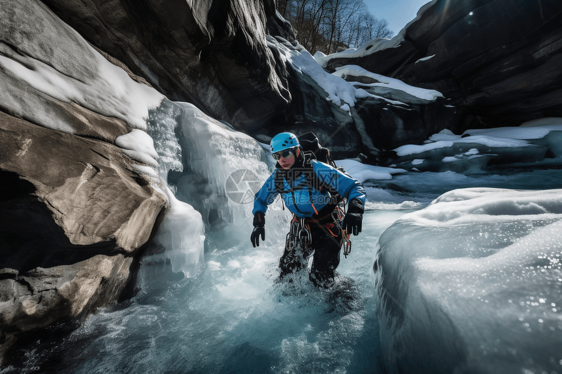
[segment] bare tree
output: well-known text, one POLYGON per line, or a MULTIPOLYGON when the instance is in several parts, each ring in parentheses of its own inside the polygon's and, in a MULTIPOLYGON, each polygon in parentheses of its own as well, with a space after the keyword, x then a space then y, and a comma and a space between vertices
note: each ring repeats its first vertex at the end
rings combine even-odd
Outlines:
POLYGON ((377 19, 370 13, 362 0, 278 0, 277 6, 279 11, 286 19, 290 21, 297 34, 298 41, 313 54, 319 50, 329 54, 351 46, 355 47, 376 38, 392 37, 392 33, 388 28, 388 22, 383 19, 377 19))
POLYGON ((388 28, 388 21, 385 19, 376 19, 375 17, 375 21, 372 24, 372 25, 369 29, 374 31, 370 37, 371 39, 384 38, 388 38, 392 37, 394 33, 390 30, 388 28))

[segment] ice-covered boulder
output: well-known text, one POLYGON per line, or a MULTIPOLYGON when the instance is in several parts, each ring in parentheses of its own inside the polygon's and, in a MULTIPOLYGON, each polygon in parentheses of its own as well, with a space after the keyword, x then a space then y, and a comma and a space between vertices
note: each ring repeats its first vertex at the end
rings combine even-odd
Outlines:
POLYGON ((385 364, 389 373, 449 373, 458 372, 481 373, 545 373, 560 372, 562 337, 562 325, 560 320, 562 273, 562 190, 520 191, 503 189, 473 188, 451 191, 441 196, 424 209, 405 215, 384 232, 379 241, 380 246, 374 266, 377 292, 380 299, 381 339, 385 364))

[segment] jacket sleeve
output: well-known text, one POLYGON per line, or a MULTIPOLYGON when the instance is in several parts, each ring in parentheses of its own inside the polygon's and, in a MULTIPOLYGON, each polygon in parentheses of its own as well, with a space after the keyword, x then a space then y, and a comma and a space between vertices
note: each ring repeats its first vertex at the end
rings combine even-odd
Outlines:
POLYGON ((277 190, 275 188, 275 174, 277 171, 276 169, 266 181, 259 191, 255 195, 254 206, 252 214, 254 214, 259 211, 265 214, 267 210, 269 205, 273 203, 278 194, 277 190))
POLYGON ((349 201, 353 199, 357 199, 365 203, 366 195, 365 190, 361 183, 351 177, 351 176, 323 163, 313 161, 314 170, 320 180, 333 188, 341 195, 349 201))

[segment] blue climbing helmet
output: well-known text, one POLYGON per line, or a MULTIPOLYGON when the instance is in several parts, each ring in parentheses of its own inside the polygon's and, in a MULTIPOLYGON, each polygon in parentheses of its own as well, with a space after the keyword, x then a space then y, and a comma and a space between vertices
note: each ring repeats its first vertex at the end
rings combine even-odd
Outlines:
POLYGON ((296 147, 300 147, 299 141, 295 135, 291 133, 287 132, 283 132, 278 134, 272 139, 270 144, 272 153, 276 153, 287 149, 296 147))

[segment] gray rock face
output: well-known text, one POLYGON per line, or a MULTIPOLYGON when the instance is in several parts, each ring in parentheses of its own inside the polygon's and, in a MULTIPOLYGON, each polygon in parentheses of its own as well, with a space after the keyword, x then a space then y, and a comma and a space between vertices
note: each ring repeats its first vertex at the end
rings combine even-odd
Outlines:
MULTIPOLYGON (((423 104, 394 105, 382 100, 372 99, 367 99, 357 107, 356 116, 362 119, 365 124, 365 130, 375 147, 381 150, 390 150, 405 144, 412 144, 421 143, 431 135, 445 128, 452 123, 458 122, 459 112, 453 108, 445 107, 443 99, 439 99, 434 102, 423 104)), ((383 161, 384 157, 379 159, 383 161)))
POLYGON ((238 129, 249 130, 259 128, 267 121, 286 109, 291 97, 286 78, 287 73, 284 66, 276 64, 272 53, 267 47, 265 36, 267 31, 277 33, 288 39, 294 38, 291 27, 275 12, 274 0, 192 1, 170 0, 141 2, 130 0, 80 2, 64 0, 44 0, 45 4, 93 45, 115 57, 171 99, 193 103, 212 117, 232 123, 238 129))
MULTIPOLYGON (((18 333, 46 326, 61 319, 80 318, 116 300, 125 287, 130 275, 129 270, 135 251, 147 242, 157 217, 165 204, 165 198, 151 188, 148 181, 131 170, 131 160, 117 147, 104 141, 90 139, 41 127, 0 112, 0 211, 0 317, 0 358, 17 338, 18 333)), ((80 117, 88 112, 82 107, 80 117)), ((92 123, 99 117, 91 115, 92 123)))
POLYGON ((533 1, 529 0, 475 0, 471 1, 453 0, 436 0, 419 18, 406 29, 405 40, 399 47, 382 50, 360 58, 351 59, 339 58, 331 60, 328 65, 329 69, 350 64, 360 65, 366 69, 384 75, 396 73, 395 77, 410 84, 438 90, 452 100, 448 102, 464 111, 460 123, 447 127, 458 133, 470 128, 493 127, 505 125, 517 126, 523 122, 539 118, 562 116, 562 107, 558 104, 562 98, 562 3, 554 0, 533 1), (421 57, 431 58, 418 61, 421 57))
MULTIPOLYGON (((147 179, 133 171, 133 161, 114 144, 117 137, 129 133, 132 128, 122 120, 134 111, 116 104, 110 89, 100 84, 99 55, 74 31, 64 24, 40 1, 13 2, 0 1, 0 165, 0 308, 0 366, 10 347, 21 334, 64 320, 83 318, 97 309, 116 302, 134 275, 131 267, 138 250, 148 241, 158 216, 166 203, 165 199, 150 186, 147 179), (84 99, 84 107, 65 98, 65 89, 84 99)), ((130 77, 139 82, 143 81, 128 71, 130 77)))

